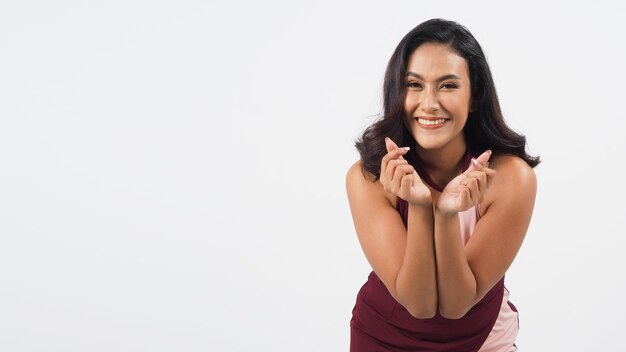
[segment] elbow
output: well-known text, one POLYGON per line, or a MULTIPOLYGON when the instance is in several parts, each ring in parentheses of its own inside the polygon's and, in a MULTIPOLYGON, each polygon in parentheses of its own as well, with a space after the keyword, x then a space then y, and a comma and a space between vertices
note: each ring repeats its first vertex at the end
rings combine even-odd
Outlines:
POLYGON ((427 302, 427 300, 423 299, 413 302, 401 301, 396 298, 397 303, 404 307, 407 312, 413 317, 417 319, 429 319, 433 318, 436 314, 437 310, 437 301, 427 302))
POLYGON ((463 317, 467 314, 468 310, 456 308, 452 309, 440 307, 439 311, 442 317, 449 319, 455 320, 459 319, 463 317))
POLYGON ((406 310, 408 311, 410 315, 417 319, 431 319, 436 315, 437 311, 437 302, 430 302, 430 304, 423 304, 424 303, 422 300, 421 304, 416 304, 405 306, 406 310))
POLYGON ((412 316, 417 319, 432 319, 436 314, 436 310, 434 309, 411 309, 409 310, 407 309, 411 316, 412 316))
POLYGON ((433 287, 417 290, 408 291, 411 293, 409 294, 400 294, 399 290, 396 289, 395 294, 397 295, 392 295, 397 302, 413 317, 417 319, 430 319, 436 316, 438 306, 436 288, 433 284, 433 287))

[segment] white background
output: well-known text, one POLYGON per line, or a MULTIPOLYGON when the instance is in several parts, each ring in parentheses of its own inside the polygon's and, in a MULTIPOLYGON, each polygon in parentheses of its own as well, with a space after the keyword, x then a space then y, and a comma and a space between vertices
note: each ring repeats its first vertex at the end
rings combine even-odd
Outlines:
POLYGON ((623 182, 626 146, 624 8, 618 1, 518 3, 514 5, 471 1, 337 2, 215 1, 2 1, 0 7, 0 351, 348 351, 349 322, 356 295, 370 270, 356 238, 345 194, 345 172, 358 157, 353 142, 381 109, 382 82, 386 63, 399 40, 418 23, 435 16, 458 21, 472 30, 488 56, 508 124, 528 137, 529 151, 544 158, 537 170, 539 189, 534 216, 523 247, 507 275, 507 286, 520 313, 518 344, 522 351, 613 351, 623 348, 625 233, 626 187, 623 182))

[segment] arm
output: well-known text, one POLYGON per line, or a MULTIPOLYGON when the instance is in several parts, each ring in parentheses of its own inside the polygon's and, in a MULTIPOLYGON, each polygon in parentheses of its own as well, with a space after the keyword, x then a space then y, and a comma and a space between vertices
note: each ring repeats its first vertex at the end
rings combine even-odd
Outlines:
POLYGON ((433 212, 432 203, 421 206, 410 204, 406 229, 400 215, 387 197, 380 181, 373 182, 364 175, 359 161, 348 171, 346 179, 346 187, 355 228, 362 248, 369 263, 394 298, 416 318, 430 318, 435 315, 437 303, 433 234, 433 212))
POLYGON ((498 171, 483 202, 485 213, 478 222, 468 243, 464 246, 461 239, 458 213, 451 213, 435 209, 435 241, 438 275, 439 306, 441 314, 445 317, 455 319, 462 317, 500 280, 513 261, 520 248, 528 228, 534 205, 536 190, 536 179, 533 169, 520 159, 512 156, 502 156, 493 161, 493 168, 498 171))

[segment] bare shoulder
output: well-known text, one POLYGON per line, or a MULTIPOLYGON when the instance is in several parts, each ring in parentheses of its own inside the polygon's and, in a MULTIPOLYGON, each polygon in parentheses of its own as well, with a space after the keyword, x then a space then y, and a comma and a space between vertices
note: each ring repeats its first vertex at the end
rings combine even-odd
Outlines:
POLYGON ((494 184, 506 184, 508 185, 521 183, 525 184, 537 182, 534 170, 524 160, 517 156, 509 154, 501 154, 499 155, 495 155, 491 161, 489 166, 497 172, 496 176, 494 179, 494 184))
POLYGON ((395 206, 395 197, 384 190, 382 185, 379 180, 376 180, 375 176, 364 169, 360 160, 357 160, 348 170, 346 177, 346 188, 349 198, 379 198, 377 199, 385 198, 390 205, 395 206))
POLYGON ((517 156, 509 154, 499 154, 494 156, 490 162, 489 167, 497 171, 494 177, 484 201, 484 207, 485 211, 492 204, 502 198, 510 199, 514 199, 519 202, 527 202, 534 203, 536 193, 537 183, 536 176, 533 168, 527 164, 524 160, 517 156))
POLYGON ((348 170, 346 177, 346 181, 348 182, 361 181, 359 179, 368 180, 373 183, 374 179, 374 175, 364 170, 362 166, 362 161, 358 160, 352 164, 348 170))

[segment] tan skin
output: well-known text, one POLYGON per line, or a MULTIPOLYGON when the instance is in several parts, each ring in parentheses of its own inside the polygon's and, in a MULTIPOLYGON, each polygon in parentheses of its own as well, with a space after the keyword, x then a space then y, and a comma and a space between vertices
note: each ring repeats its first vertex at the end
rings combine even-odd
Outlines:
POLYGON ((388 151, 381 163, 381 178, 373 183, 372 176, 363 170, 359 160, 350 168, 346 177, 346 187, 356 232, 367 259, 393 297, 415 317, 424 319, 433 317, 438 310, 445 318, 458 319, 465 315, 503 276, 519 251, 529 225, 536 194, 536 179, 533 169, 521 159, 513 155, 482 153, 466 172, 461 172, 466 143, 462 131, 472 106, 469 76, 466 61, 443 44, 423 44, 414 51, 408 61, 407 91, 405 98, 405 123, 418 145, 417 150, 404 150, 390 140, 385 141, 388 151), (458 213, 477 205, 481 206, 481 216, 468 243, 464 245, 461 238, 458 213), (431 178, 438 184, 446 186, 441 193, 424 184, 402 155, 412 152, 418 154, 431 178), (397 196, 407 201, 409 209, 406 228, 395 208, 397 196), (447 119, 439 129, 424 129, 416 119, 447 119))

